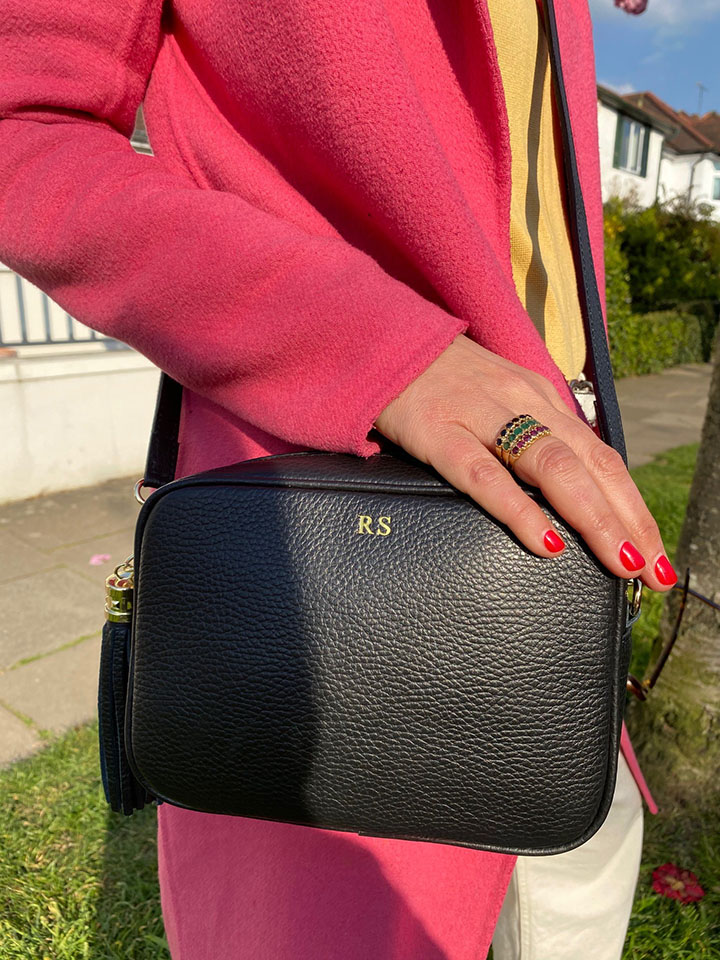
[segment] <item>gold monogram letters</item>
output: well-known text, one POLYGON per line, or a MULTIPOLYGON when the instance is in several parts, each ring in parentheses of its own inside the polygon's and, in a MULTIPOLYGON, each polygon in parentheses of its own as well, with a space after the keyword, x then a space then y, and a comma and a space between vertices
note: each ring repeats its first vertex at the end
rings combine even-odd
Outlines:
POLYGON ((368 534, 380 536, 388 536, 391 532, 391 518, 388 516, 378 516, 376 529, 373 529, 373 517, 366 515, 358 515, 358 527, 356 532, 360 534, 368 534))

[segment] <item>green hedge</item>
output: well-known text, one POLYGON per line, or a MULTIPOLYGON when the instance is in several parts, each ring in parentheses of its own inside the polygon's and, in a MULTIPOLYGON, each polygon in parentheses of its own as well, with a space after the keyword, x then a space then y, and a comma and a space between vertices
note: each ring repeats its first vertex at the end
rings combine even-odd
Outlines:
POLYGON ((622 246, 622 235, 624 228, 621 212, 617 207, 607 206, 605 211, 604 228, 604 250, 606 289, 606 299, 608 322, 618 324, 628 320, 631 314, 631 299, 629 281, 630 281, 627 257, 622 246))
POLYGON ((698 363, 706 360, 703 339, 703 328, 700 318, 692 314, 673 311, 659 311, 643 314, 629 314, 621 318, 608 316, 608 327, 612 364, 615 377, 653 373, 681 363, 698 363))
MULTIPOLYGON (((693 302, 679 303, 678 308, 680 312, 692 314, 699 320, 701 332, 702 346, 702 358, 705 363, 711 359, 715 333, 718 323, 718 309, 720 305, 703 300, 693 302)), ((717 269, 720 271, 720 264, 717 269)))
POLYGON ((615 209, 622 222, 620 241, 628 262, 630 290, 634 309, 639 312, 676 308, 682 302, 702 300, 715 301, 720 300, 720 226, 713 218, 708 205, 692 204, 683 199, 677 199, 642 209, 615 204, 615 209))
POLYGON ((706 211, 677 202, 641 210, 616 198, 606 203, 604 224, 607 316, 613 369, 616 377, 656 372, 676 364, 709 361, 717 321, 718 296, 720 291, 720 226, 709 219, 706 211))

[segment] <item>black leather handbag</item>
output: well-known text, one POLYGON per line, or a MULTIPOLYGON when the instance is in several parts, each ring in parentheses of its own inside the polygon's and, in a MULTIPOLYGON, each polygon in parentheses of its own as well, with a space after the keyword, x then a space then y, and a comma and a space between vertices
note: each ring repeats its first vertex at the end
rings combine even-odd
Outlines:
MULTIPOLYGON (((630 602, 627 581, 610 573, 534 487, 523 485, 568 544, 562 555, 550 561, 532 554, 498 521, 428 468, 396 449, 368 458, 311 452, 245 461, 174 480, 181 387, 163 373, 143 485, 155 487, 138 514, 133 560, 109 577, 99 690, 101 764, 107 799, 115 810, 130 813, 150 800, 206 812, 274 820, 383 837, 431 841, 517 854, 556 854, 584 842, 602 825, 613 795, 633 623, 639 612, 639 580, 630 602)), ((601 436, 626 458, 625 449, 560 70, 553 4, 548 0, 547 24, 564 138, 568 199, 601 436)))

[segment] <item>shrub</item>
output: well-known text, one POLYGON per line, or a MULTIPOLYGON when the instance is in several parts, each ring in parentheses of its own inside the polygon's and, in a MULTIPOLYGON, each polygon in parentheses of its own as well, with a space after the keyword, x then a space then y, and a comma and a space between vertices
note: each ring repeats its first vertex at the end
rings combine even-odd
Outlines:
POLYGON ((616 377, 653 373, 681 363, 700 362, 705 361, 701 320, 693 314, 674 311, 658 311, 644 314, 633 313, 619 319, 608 316, 608 329, 613 370, 616 377))
POLYGON ((711 218, 711 209, 708 205, 690 202, 684 198, 677 198, 643 209, 614 197, 606 204, 605 211, 627 260, 629 285, 633 309, 641 313, 676 307, 683 302, 704 300, 714 302, 720 301, 720 225, 711 218))
POLYGON ((720 225, 713 221, 707 208, 680 198, 644 209, 627 199, 611 198, 605 205, 604 228, 608 327, 614 372, 617 377, 654 372, 679 363, 709 361, 717 320, 717 312, 720 299, 720 225))
POLYGON ((680 312, 692 314, 698 318, 702 343, 702 358, 705 363, 711 359, 714 337, 718 322, 718 310, 720 304, 710 302, 706 300, 682 303, 677 306, 680 312))
POLYGON ((631 302, 628 265, 627 257, 623 251, 621 237, 624 227, 621 210, 609 204, 606 208, 604 223, 604 250, 606 285, 606 298, 608 323, 619 324, 627 321, 631 313, 631 302))

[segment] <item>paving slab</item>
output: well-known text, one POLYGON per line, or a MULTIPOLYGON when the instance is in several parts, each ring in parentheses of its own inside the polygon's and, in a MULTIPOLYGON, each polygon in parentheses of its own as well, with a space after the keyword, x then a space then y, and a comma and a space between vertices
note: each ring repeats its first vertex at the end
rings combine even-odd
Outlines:
POLYGON ((701 363, 681 364, 668 368, 659 374, 669 378, 688 377, 703 377, 707 376, 708 371, 712 369, 712 363, 701 363))
POLYGON ((680 365, 657 374, 623 378, 617 381, 616 386, 622 417, 628 453, 628 461, 631 468, 650 462, 657 454, 674 447, 699 442, 706 409, 712 371, 712 363, 680 365))
POLYGON ((60 492, 11 503, 0 506, 0 527, 10 530, 13 535, 35 549, 48 550, 83 541, 94 535, 106 535, 134 525, 140 506, 134 499, 132 492, 135 477, 125 477, 92 487, 60 492))
POLYGON ((31 753, 41 745, 42 741, 34 730, 8 710, 0 705, 0 768, 31 753))
POLYGON ((96 636, 71 647, 49 655, 0 675, 0 701, 28 717, 38 728, 59 733, 75 725, 87 722, 97 716, 97 687, 99 666, 100 638, 96 636))
MULTIPOLYGON (((117 533, 105 536, 95 536, 78 544, 54 549, 51 554, 55 562, 81 575, 95 584, 104 592, 104 581, 116 566, 134 552, 134 525, 117 533), (110 558, 104 561, 103 557, 110 558)), ((102 615, 102 601, 99 608, 102 615)))
POLYGON ((0 623, 0 668, 9 667, 22 658, 48 652, 80 637, 98 632, 102 627, 104 612, 104 590, 83 575, 65 567, 57 566, 46 572, 38 573, 0 584, 0 610, 4 611, 0 623))
POLYGON ((55 562, 48 553, 30 545, 18 538, 6 527, 0 527, 0 583, 15 579, 19 577, 45 570, 55 565, 55 562))

